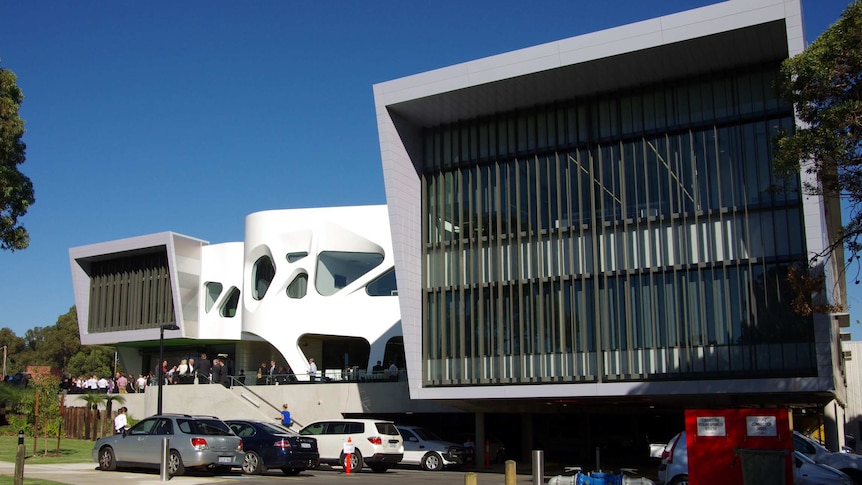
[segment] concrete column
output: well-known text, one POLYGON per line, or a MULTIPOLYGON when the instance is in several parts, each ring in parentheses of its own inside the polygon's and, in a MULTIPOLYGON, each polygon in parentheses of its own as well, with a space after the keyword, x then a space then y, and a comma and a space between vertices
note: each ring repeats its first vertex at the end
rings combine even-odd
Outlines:
POLYGON ((478 412, 474 414, 475 432, 475 465, 477 468, 485 466, 485 445, 486 441, 485 422, 485 417, 483 412, 478 412))
POLYGON ((534 447, 533 422, 532 415, 526 413, 521 415, 521 452, 519 461, 523 463, 529 463, 531 459, 531 454, 534 447))
POLYGON ((823 415, 824 419, 824 437, 825 446, 830 450, 834 452, 839 452, 844 444, 844 430, 845 410, 837 401, 833 400, 824 407, 823 415))

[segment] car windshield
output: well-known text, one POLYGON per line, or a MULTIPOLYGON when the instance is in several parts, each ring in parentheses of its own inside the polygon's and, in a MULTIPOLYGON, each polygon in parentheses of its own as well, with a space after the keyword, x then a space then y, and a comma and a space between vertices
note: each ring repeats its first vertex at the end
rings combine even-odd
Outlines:
POLYGON ((805 463, 810 464, 816 464, 816 462, 812 459, 806 455, 798 451, 794 451, 794 454, 795 458, 805 463))
POLYGON ((441 438, 429 430, 422 428, 414 428, 413 430, 417 436, 421 439, 425 441, 443 441, 441 438))
POLYGON ((190 434, 214 436, 225 436, 234 434, 226 424, 218 420, 206 419, 198 419, 194 420, 182 419, 178 419, 177 423, 181 431, 186 434, 190 434))
POLYGON ((832 453, 819 443, 811 438, 795 431, 794 436, 794 448, 798 451, 800 451, 806 454, 813 454, 832 453))

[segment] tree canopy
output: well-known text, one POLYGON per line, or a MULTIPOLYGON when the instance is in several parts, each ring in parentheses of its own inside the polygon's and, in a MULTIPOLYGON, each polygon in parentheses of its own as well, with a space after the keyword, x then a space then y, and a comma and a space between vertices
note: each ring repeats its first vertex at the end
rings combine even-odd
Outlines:
POLYGON ((803 189, 806 193, 844 199, 844 206, 849 210, 845 224, 835 240, 820 254, 814 255, 813 261, 831 256, 844 246, 850 256, 849 262, 858 261, 862 247, 862 161, 862 67, 862 2, 852 2, 846 9, 839 20, 824 32, 801 53, 783 62, 777 86, 782 97, 794 104, 799 124, 795 132, 782 135, 777 139, 775 161, 778 172, 793 176, 801 170, 813 175, 813 181, 805 182, 803 189))
POLYGON ((26 248, 29 244, 29 234, 19 221, 35 201, 32 181, 19 170, 19 165, 24 163, 26 146, 21 139, 24 132, 24 122, 19 115, 19 108, 23 98, 22 92, 17 85, 17 76, 11 71, 0 67, 0 249, 13 251, 26 248))
POLYGON ((8 353, 7 374, 24 371, 28 365, 50 366, 55 369, 59 369, 66 375, 72 376, 96 374, 102 376, 109 376, 113 374, 115 348, 102 346, 81 346, 76 310, 73 305, 66 314, 59 316, 55 325, 44 327, 35 327, 26 331, 24 337, 19 337, 9 328, 0 328, 0 346, 8 345, 8 353))

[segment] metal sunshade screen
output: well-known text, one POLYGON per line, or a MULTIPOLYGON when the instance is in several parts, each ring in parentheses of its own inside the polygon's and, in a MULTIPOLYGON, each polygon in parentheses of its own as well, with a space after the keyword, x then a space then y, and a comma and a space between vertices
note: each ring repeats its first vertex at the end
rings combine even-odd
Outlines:
POLYGON ((175 323, 173 301, 166 249, 148 254, 127 256, 91 263, 89 274, 90 278, 90 305, 88 331, 92 333, 157 328, 164 324, 175 323))

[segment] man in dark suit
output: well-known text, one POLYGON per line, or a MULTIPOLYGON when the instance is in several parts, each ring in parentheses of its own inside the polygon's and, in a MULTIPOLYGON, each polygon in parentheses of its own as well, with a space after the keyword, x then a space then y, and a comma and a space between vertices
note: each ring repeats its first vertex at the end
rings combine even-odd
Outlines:
POLYGON ((224 368, 221 365, 219 359, 214 359, 212 364, 211 373, 211 382, 216 383, 221 383, 222 379, 222 373, 224 368))
POLYGON ((269 371, 269 375, 268 382, 269 385, 273 385, 276 383, 277 373, 277 369, 275 360, 271 360, 269 371))
POLYGON ((212 364, 207 358, 206 354, 202 353, 199 361, 197 365, 197 376, 199 384, 210 384, 210 376, 212 369, 212 364))

